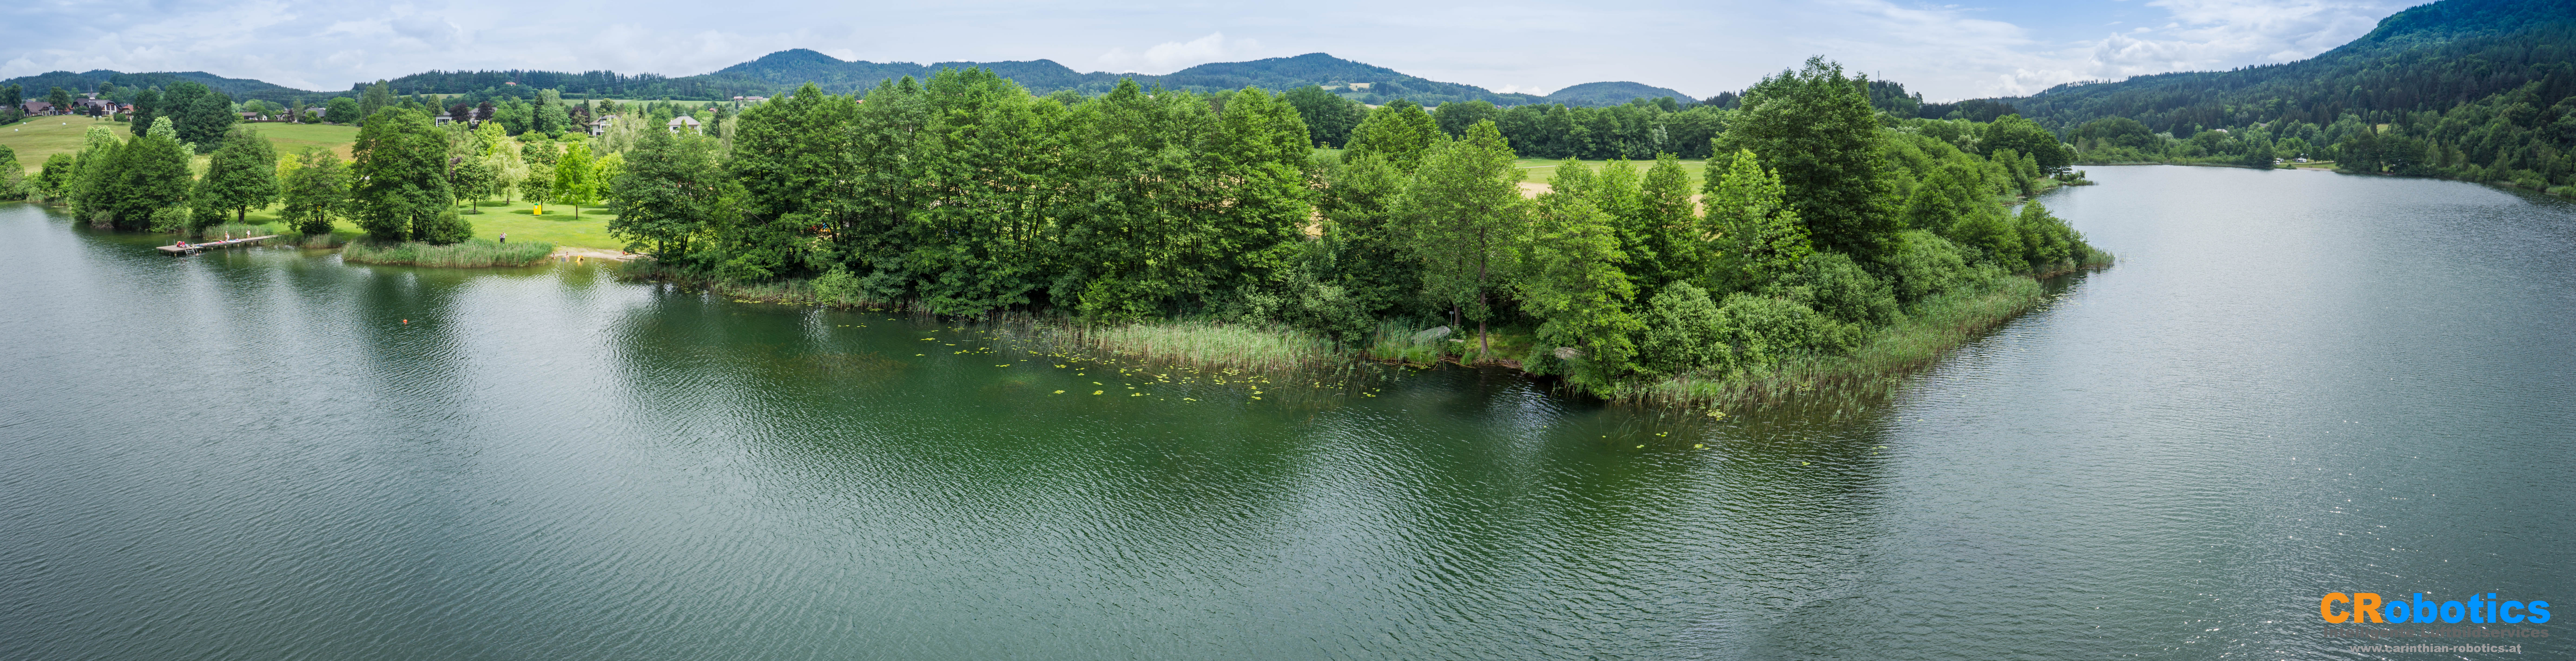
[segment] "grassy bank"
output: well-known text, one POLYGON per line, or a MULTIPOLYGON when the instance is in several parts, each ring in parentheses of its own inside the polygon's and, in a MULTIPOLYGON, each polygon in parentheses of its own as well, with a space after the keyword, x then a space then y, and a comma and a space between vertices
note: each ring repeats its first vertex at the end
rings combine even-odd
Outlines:
POLYGON ((514 242, 506 245, 482 238, 446 245, 434 245, 416 242, 388 243, 359 242, 348 244, 342 253, 344 261, 354 263, 472 268, 483 267, 526 266, 544 259, 555 250, 554 244, 542 242, 514 242))
MULTIPOLYGON (((21 166, 31 174, 38 170, 46 159, 56 153, 77 153, 90 126, 108 127, 117 139, 123 140, 131 136, 128 123, 73 116, 28 117, 24 122, 6 125, 0 132, 0 144, 14 149, 21 166)), ((358 129, 354 126, 260 122, 242 125, 256 130, 274 145, 281 159, 291 158, 310 147, 325 147, 345 159, 350 157, 358 129)), ((201 175, 206 156, 197 156, 197 170, 201 175)))

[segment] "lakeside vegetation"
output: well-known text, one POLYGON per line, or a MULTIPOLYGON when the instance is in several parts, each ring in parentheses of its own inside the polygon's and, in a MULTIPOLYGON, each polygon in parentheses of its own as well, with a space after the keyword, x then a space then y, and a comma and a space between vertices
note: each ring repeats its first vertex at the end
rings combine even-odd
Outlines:
POLYGON ((386 243, 350 242, 342 251, 343 261, 357 263, 468 268, 532 265, 548 257, 556 248, 554 244, 537 241, 502 243, 489 240, 477 239, 441 245, 415 242, 386 243))
POLYGON ((618 121, 599 137, 571 130, 607 108, 653 117, 680 104, 602 105, 535 90, 535 100, 392 95, 382 84, 331 104, 331 117, 365 116, 345 154, 314 145, 286 155, 256 129, 180 126, 222 102, 202 89, 131 139, 94 126, 77 150, 50 158, 34 189, 86 222, 119 229, 190 232, 272 218, 302 241, 343 242, 346 261, 461 267, 530 264, 588 227, 652 258, 628 271, 752 299, 908 309, 942 316, 1057 320, 1093 349, 1215 366, 1299 363, 1333 356, 1511 366, 1599 396, 1683 401, 1790 379, 1908 368, 2037 300, 2035 276, 2109 261, 2039 203, 2013 203, 2073 178, 2073 148, 2015 115, 1984 122, 1901 118, 1882 107, 1891 90, 1820 59, 1766 78, 1724 107, 1645 102, 1606 108, 1387 105, 1355 113, 1346 98, 1302 104, 1298 91, 1152 92, 1128 81, 1097 97, 1033 94, 992 72, 973 68, 886 82, 859 98, 814 89, 744 108, 702 107, 698 130, 674 132, 649 121, 618 121), (1318 150, 1316 123, 1346 121, 1327 146, 1318 150), (571 219, 568 206, 605 210, 596 223, 571 219), (435 113, 492 120, 436 125, 435 113))
MULTIPOLYGON (((1829 359, 1885 370, 1923 337, 1955 344, 1965 336, 1919 329, 1962 327, 1954 300, 1999 300, 2016 311, 2037 300, 1976 293, 2036 290, 2035 275, 2109 261, 2039 204, 2007 205, 2067 177, 2071 151, 2028 122, 1951 123, 1920 130, 1873 108, 1865 85, 1821 59, 1750 89, 1707 150, 1729 155, 1688 169, 1670 152, 1648 162, 1550 163, 1547 193, 1524 196, 1525 162, 1491 118, 1449 130, 1425 108, 1398 102, 1368 112, 1338 152, 1312 150, 1306 118, 1288 97, 1253 88, 1206 96, 1122 86, 1099 98, 1031 95, 988 71, 947 71, 927 81, 890 81, 858 100, 809 89, 744 110, 729 145, 708 136, 644 135, 607 195, 619 218, 609 229, 654 259, 629 271, 750 299, 903 308, 949 316, 1061 318, 1121 347, 1204 362, 1281 353, 1253 336, 1354 356, 1383 350, 1434 325, 1446 328, 1430 359, 1514 365, 1602 396, 1634 396, 1667 381, 1734 382, 1829 359)), ((1418 345, 1381 357, 1422 362, 1418 345)))

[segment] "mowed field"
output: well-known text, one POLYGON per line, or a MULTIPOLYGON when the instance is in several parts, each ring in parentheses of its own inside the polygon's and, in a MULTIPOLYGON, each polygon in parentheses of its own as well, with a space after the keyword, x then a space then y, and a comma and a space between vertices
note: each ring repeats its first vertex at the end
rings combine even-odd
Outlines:
MULTIPOLYGON (((482 212, 462 214, 475 228, 475 239, 497 239, 505 232, 511 241, 543 241, 566 247, 621 250, 625 243, 609 236, 605 226, 614 216, 594 207, 583 207, 576 219, 573 207, 549 204, 543 217, 534 214, 534 206, 523 201, 507 204, 490 200, 475 207, 482 212)), ((250 211, 246 220, 253 224, 276 223, 279 207, 273 205, 266 209, 250 211)), ((362 231, 348 220, 342 219, 336 224, 335 231, 344 235, 359 235, 362 231)))
MULTIPOLYGON (((22 167, 32 174, 52 154, 77 152, 89 127, 105 126, 120 140, 129 137, 128 124, 81 117, 34 117, 28 121, 9 125, 6 131, 0 131, 0 143, 13 149, 22 167)), ((345 159, 349 157, 358 131, 357 127, 317 124, 253 123, 244 125, 256 130, 275 145, 281 158, 290 158, 312 147, 328 148, 345 159)))

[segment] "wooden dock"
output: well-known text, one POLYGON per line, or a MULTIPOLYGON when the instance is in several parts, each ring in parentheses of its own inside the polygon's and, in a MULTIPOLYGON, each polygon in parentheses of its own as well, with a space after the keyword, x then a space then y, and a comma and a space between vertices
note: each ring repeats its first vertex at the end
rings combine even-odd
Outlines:
POLYGON ((158 246, 157 249, 167 254, 174 255, 194 254, 212 248, 228 247, 257 244, 267 239, 275 238, 282 235, 264 235, 255 237, 248 237, 236 239, 179 245, 158 246))

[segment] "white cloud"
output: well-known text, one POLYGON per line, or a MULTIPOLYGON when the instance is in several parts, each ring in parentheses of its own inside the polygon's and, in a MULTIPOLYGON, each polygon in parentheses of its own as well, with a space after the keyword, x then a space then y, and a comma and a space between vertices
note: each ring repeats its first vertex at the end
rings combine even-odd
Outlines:
POLYGON ((1098 60, 1107 71, 1164 74, 1198 64, 1246 59, 1259 49, 1258 41, 1250 39, 1229 39, 1220 31, 1186 42, 1166 42, 1147 48, 1143 53, 1134 53, 1118 46, 1099 56, 1098 60))

